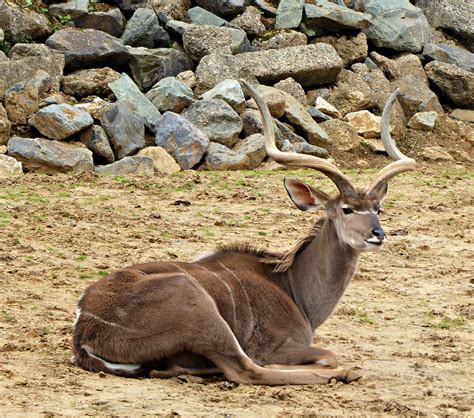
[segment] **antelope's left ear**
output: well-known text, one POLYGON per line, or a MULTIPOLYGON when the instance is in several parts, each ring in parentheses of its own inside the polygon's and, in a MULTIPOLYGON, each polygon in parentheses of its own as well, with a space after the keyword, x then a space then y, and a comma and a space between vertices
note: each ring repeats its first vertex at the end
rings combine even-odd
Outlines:
POLYGON ((382 205, 386 198, 388 190, 388 183, 384 181, 382 181, 382 182, 375 186, 371 191, 371 193, 375 194, 380 204, 382 205))
POLYGON ((304 211, 315 210, 321 208, 326 208, 329 196, 325 193, 312 187, 297 179, 291 178, 285 178, 284 183, 287 191, 291 199, 299 209, 304 211))

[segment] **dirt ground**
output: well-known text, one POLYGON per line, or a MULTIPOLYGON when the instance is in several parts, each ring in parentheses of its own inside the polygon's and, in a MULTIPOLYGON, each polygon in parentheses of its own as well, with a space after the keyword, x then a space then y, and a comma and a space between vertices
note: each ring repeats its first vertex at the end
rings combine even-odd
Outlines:
MULTIPOLYGON (((297 176, 328 191, 333 187, 316 172, 269 169, 236 173, 186 172, 171 177, 141 178, 111 178, 27 175, 17 180, 1 181, 0 194, 0 415, 179 415, 188 416, 363 415, 473 415, 473 296, 474 246, 472 196, 474 181, 472 170, 453 164, 422 166, 418 172, 401 175, 392 181, 382 223, 390 239, 379 253, 363 254, 356 275, 333 315, 316 331, 315 342, 336 352, 341 366, 359 366, 364 378, 350 384, 335 383, 326 386, 276 387, 234 385, 221 378, 130 379, 89 373, 70 365, 71 335, 77 301, 85 286, 121 266, 159 259, 191 260, 228 241, 249 242, 274 250, 290 249, 307 231, 320 214, 299 212, 291 203, 281 183, 285 175, 297 176)), ((367 184, 374 170, 348 171, 358 184, 367 184)))

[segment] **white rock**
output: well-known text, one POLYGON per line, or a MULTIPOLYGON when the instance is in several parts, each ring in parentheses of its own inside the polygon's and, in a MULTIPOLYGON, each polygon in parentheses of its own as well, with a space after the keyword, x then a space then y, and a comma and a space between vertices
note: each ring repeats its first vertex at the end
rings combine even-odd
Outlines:
POLYGON ((433 129, 438 116, 437 112, 431 111, 429 112, 418 112, 412 117, 408 123, 408 126, 414 129, 419 130, 429 130, 433 129))
POLYGON ((345 119, 356 129, 357 133, 365 138, 380 138, 380 127, 381 117, 377 116, 366 110, 361 111, 353 112, 346 114, 345 119))
POLYGON ((0 177, 7 177, 11 176, 22 175, 23 173, 22 167, 22 163, 14 158, 0 153, 0 177))
POLYGON ((315 107, 319 110, 325 114, 336 118, 340 118, 341 116, 340 112, 337 109, 337 108, 332 105, 324 99, 321 97, 317 97, 316 101, 315 102, 315 107))

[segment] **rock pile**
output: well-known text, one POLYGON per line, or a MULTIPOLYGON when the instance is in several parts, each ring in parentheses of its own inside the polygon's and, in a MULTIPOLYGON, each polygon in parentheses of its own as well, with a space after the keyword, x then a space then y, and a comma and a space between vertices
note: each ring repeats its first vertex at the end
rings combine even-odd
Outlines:
MULTIPOLYGON (((380 117, 385 101, 395 87, 402 91, 392 113, 392 133, 399 141, 409 132, 434 130, 447 119, 463 133, 461 152, 454 157, 473 162, 469 154, 474 140, 472 129, 474 102, 474 3, 457 0, 350 0, 123 0, 105 1, 79 0, 36 2, 0 0, 0 175, 12 176, 28 170, 49 173, 94 171, 105 174, 132 174, 173 173, 181 169, 231 170, 256 168, 266 157, 260 115, 253 100, 247 100, 238 79, 245 79, 258 87, 275 121, 279 148, 326 158, 333 152, 381 151, 380 117)), ((419 152, 428 159, 451 153, 438 147, 436 152, 419 152)))

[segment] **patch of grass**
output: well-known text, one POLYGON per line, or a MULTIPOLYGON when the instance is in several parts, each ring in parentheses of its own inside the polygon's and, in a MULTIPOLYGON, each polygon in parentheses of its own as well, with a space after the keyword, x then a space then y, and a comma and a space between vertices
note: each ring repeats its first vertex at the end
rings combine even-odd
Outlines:
POLYGON ((445 317, 439 320, 436 320, 433 314, 429 314, 429 316, 431 320, 428 325, 430 328, 437 329, 443 329, 447 330, 463 326, 465 323, 465 317, 461 316, 454 318, 445 317), (434 323, 433 320, 434 320, 436 321, 434 323))
POLYGON ((258 231, 258 235, 261 236, 266 236, 268 235, 267 232, 263 231, 258 231))
POLYGON ((37 203, 44 204, 49 203, 49 199, 43 196, 38 193, 33 193, 29 195, 28 199, 30 203, 37 203))
POLYGON ((68 192, 58 192, 57 195, 57 197, 62 198, 68 198, 72 195, 68 192))
POLYGON ((182 185, 180 185, 174 188, 173 191, 176 192, 189 192, 195 189, 195 183, 193 182, 187 182, 182 185))
POLYGON ((81 261, 83 261, 87 259, 89 257, 86 255, 81 255, 77 257, 76 260, 81 261))
POLYGON ((204 236, 209 237, 214 237, 215 235, 215 234, 214 230, 210 227, 202 227, 201 230, 204 236))
POLYGON ((355 310, 352 315, 353 319, 357 322, 368 325, 373 326, 378 326, 378 322, 373 319, 369 317, 369 315, 365 312, 357 310, 355 310))
POLYGON ((5 211, 1 210, 0 211, 0 228, 3 228, 7 226, 10 222, 11 217, 9 213, 5 211))
POLYGON ((25 197, 25 193, 21 192, 6 192, 8 193, 0 194, 0 199, 4 200, 13 201, 19 201, 24 199, 25 197))
POLYGON ((13 313, 4 309, 3 308, 0 312, 2 322, 12 323, 16 323, 17 321, 13 313))
POLYGON ((127 177, 119 175, 118 175, 114 178, 117 183, 122 184, 130 184, 131 182, 127 177))

